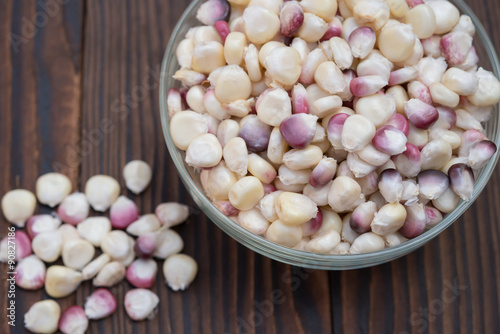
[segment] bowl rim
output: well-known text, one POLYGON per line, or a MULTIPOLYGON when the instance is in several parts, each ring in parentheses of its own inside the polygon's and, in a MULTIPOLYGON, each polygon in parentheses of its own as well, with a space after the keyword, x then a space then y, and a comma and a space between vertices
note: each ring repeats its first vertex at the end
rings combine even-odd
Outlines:
MULTIPOLYGON (((474 202, 485 187, 493 172, 499 158, 498 150, 479 174, 471 199, 466 202, 461 200, 457 208, 449 214, 439 223, 419 236, 396 246, 388 247, 378 251, 367 253, 338 255, 313 253, 289 248, 270 241, 262 236, 256 235, 245 229, 220 212, 193 180, 188 171, 179 150, 174 144, 170 134, 170 126, 167 104, 167 91, 174 86, 166 81, 173 82, 168 73, 168 66, 170 61, 175 61, 175 48, 180 37, 180 32, 188 19, 194 14, 196 9, 206 0, 194 0, 183 13, 173 31, 164 55, 161 69, 159 103, 160 101, 160 115, 164 137, 170 154, 183 183, 195 202, 210 219, 222 230, 240 243, 254 251, 275 260, 289 264, 307 268, 335 270, 356 269, 385 263, 405 255, 419 248, 434 238, 456 221, 474 202)), ((476 29, 476 39, 478 35, 486 51, 494 74, 500 78, 500 65, 493 45, 480 21, 470 8, 461 0, 449 0, 460 10, 461 14, 469 15, 476 29)), ((500 133, 498 129, 500 125, 500 118, 495 116, 498 112, 498 105, 496 105, 494 115, 488 124, 496 118, 494 138, 489 138, 500 148, 500 133)))

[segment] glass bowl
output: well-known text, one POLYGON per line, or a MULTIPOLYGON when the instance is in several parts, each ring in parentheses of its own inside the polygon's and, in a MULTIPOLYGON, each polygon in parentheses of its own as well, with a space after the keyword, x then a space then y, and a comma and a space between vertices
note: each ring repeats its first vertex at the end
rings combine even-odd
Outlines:
MULTIPOLYGON (((185 154, 175 146, 170 133, 170 121, 167 108, 167 91, 171 88, 180 88, 180 83, 171 77, 178 68, 175 52, 178 44, 184 37, 189 28, 201 24, 195 17, 197 9, 206 0, 195 0, 190 4, 181 17, 172 34, 164 56, 161 73, 160 94, 160 112, 164 136, 169 152, 185 186, 195 202, 210 219, 222 230, 240 243, 256 252, 278 261, 301 267, 332 270, 354 269, 372 266, 387 262, 403 256, 415 250, 431 240, 454 222, 469 208, 488 182, 497 162, 499 155, 498 151, 489 162, 477 175, 475 187, 471 200, 467 202, 461 201, 458 207, 444 218, 439 224, 417 237, 402 244, 371 253, 338 255, 318 254, 292 249, 269 241, 263 237, 253 234, 240 226, 219 211, 205 195, 199 177, 199 171, 187 165, 184 160, 185 154)), ((450 0, 461 12, 470 16, 476 28, 474 43, 478 53, 480 66, 491 71, 499 78, 500 66, 493 45, 480 22, 469 7, 461 0, 450 0)), ((500 148, 499 116, 497 104, 492 118, 486 125, 487 136, 500 148)))

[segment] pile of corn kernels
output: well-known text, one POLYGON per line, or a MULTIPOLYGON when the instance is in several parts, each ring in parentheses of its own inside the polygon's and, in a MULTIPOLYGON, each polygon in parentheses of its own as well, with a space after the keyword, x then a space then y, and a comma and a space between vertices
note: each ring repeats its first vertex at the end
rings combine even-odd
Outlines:
POLYGON ((304 251, 331 254, 354 254, 380 250, 416 237, 437 224, 463 200, 470 200, 473 191, 475 175, 496 153, 496 145, 486 137, 484 127, 500 98, 500 83, 492 73, 478 66, 478 55, 472 43, 475 29, 470 17, 461 14, 452 3, 444 0, 309 0, 295 1, 268 0, 208 0, 198 9, 197 18, 203 25, 192 27, 176 48, 179 69, 174 76, 183 87, 169 90, 167 99, 172 139, 178 148, 186 151, 185 163, 201 170, 200 178, 209 199, 237 224, 276 243, 304 251))
MULTIPOLYGON (((157 272, 157 263, 153 258, 164 260, 163 273, 167 284, 175 291, 186 289, 197 275, 197 263, 189 255, 179 254, 185 245, 179 234, 170 228, 184 222, 189 216, 188 206, 173 202, 163 203, 157 206, 154 214, 140 215, 139 209, 133 201, 124 196, 120 196, 120 185, 113 177, 102 175, 90 177, 85 186, 85 193, 77 192, 71 193, 71 183, 68 177, 59 173, 48 173, 39 177, 36 183, 36 195, 25 189, 11 190, 3 196, 1 204, 4 216, 10 223, 26 231, 10 226, 8 235, 0 241, 0 261, 8 264, 14 274, 16 286, 26 290, 37 290, 43 287, 51 298, 63 298, 74 292, 84 280, 92 280, 93 286, 98 287, 87 299, 84 306, 75 305, 65 310, 62 314, 59 304, 51 299, 35 302, 24 316, 25 327, 33 333, 55 333, 58 329, 64 334, 82 334, 86 332, 90 319, 96 320, 111 316, 117 309, 117 300, 109 289, 125 279, 134 287, 125 294, 124 307, 131 319, 139 321, 153 316, 159 302, 158 296, 149 289, 153 287, 157 272), (39 202, 52 208, 58 206, 57 213, 34 215, 38 197, 39 202), (101 214, 110 209, 109 216, 89 216, 90 207, 101 214), (61 257, 63 265, 52 264, 61 257), (101 248, 102 253, 97 254, 95 247, 101 248)), ((135 159, 124 166, 123 175, 127 188, 135 194, 141 193, 150 183, 153 174, 148 163, 135 159)))

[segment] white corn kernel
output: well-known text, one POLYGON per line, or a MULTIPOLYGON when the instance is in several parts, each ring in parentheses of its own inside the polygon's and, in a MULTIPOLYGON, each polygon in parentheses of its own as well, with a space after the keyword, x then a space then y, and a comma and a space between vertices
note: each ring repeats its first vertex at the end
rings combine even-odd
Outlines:
POLYGON ((38 199, 40 203, 53 207, 59 204, 70 194, 71 190, 71 183, 70 179, 66 176, 62 174, 58 173, 48 173, 39 177, 36 182, 36 194, 38 199))
POLYGON ((333 180, 329 191, 328 198, 328 202, 334 211, 339 212, 345 212, 354 210, 360 203, 364 201, 364 196, 361 192, 361 188, 358 183, 354 180, 346 176, 339 176, 333 180))
POLYGON ((61 311, 59 304, 53 300, 48 299, 46 300, 40 301, 33 304, 28 311, 24 316, 24 325, 26 329, 33 333, 55 333, 57 330, 60 317, 61 311))
POLYGON ((227 168, 225 163, 222 161, 215 167, 214 167, 208 171, 208 175, 207 182, 205 190, 206 190, 208 196, 213 200, 228 200, 228 194, 231 188, 237 180, 236 176, 231 170, 227 168))
POLYGON ((315 203, 319 206, 324 206, 328 205, 328 195, 329 191, 332 181, 330 181, 323 186, 321 187, 314 187, 310 184, 306 184, 302 191, 304 195, 308 197, 315 203))
POLYGON ((436 82, 429 85, 429 91, 431 95, 432 101, 437 104, 440 104, 444 106, 453 108, 457 106, 460 98, 458 94, 451 90, 446 86, 440 83, 436 82))
POLYGON ((80 236, 77 230, 73 225, 67 224, 63 224, 58 228, 58 232, 61 237, 63 246, 66 242, 67 242, 74 239, 80 239, 80 236))
POLYGON ((217 131, 217 137, 223 148, 224 148, 227 143, 232 139, 238 136, 239 130, 239 123, 231 119, 224 119, 219 125, 217 131))
POLYGON ((330 250, 330 254, 340 254, 344 255, 345 254, 349 254, 349 250, 351 245, 347 242, 340 242, 331 252, 330 250))
POLYGON ((3 196, 1 204, 3 213, 6 219, 10 222, 19 227, 24 227, 27 219, 33 215, 36 205, 36 199, 35 195, 31 192, 27 190, 21 189, 16 189, 8 192, 3 196))
POLYGON ((390 12, 389 7, 386 2, 382 1, 360 0, 352 8, 354 17, 361 25, 368 26, 375 31, 380 30, 388 21, 390 16, 390 12))
POLYGON ((182 82, 183 86, 188 86, 188 87, 200 84, 207 78, 204 74, 191 70, 183 69, 179 69, 181 70, 176 71, 174 75, 172 77, 177 80, 179 80, 182 82))
POLYGON ((398 231, 403 225, 406 219, 407 214, 404 206, 398 203, 393 203, 384 205, 375 215, 371 225, 372 232, 382 235, 386 235, 398 231))
POLYGON ((339 232, 332 230, 327 232, 314 238, 306 244, 306 250, 310 252, 327 254, 331 251, 340 243, 341 239, 339 232))
POLYGON ((432 200, 432 203, 435 208, 444 213, 450 213, 455 210, 455 209, 458 205, 460 200, 460 197, 450 188, 448 188, 442 195, 437 198, 432 200))
POLYGON ((151 291, 146 289, 139 288, 130 290, 125 294, 124 303, 125 309, 130 318, 136 321, 140 321, 152 317, 154 311, 157 306, 159 302, 159 298, 156 294, 151 291))
POLYGON ((319 41, 324 34, 325 34, 328 29, 328 25, 322 18, 311 13, 306 12, 304 15, 303 23, 297 33, 297 36, 303 39, 307 42, 313 43, 319 41))
POLYGON ((223 67, 217 79, 215 86, 215 95, 218 100, 223 103, 230 103, 239 99, 245 100, 249 98, 251 93, 251 81, 246 72, 240 67, 236 65, 228 65, 223 67))
POLYGON ((67 296, 74 292, 78 287, 83 279, 83 277, 81 273, 73 269, 58 265, 53 265, 48 268, 46 272, 45 289, 46 293, 50 296, 54 298, 62 298, 67 296))
POLYGON ((292 110, 290 97, 289 97, 287 92, 282 88, 273 88, 266 91, 259 97, 257 101, 256 106, 257 115, 262 122, 268 125, 275 126, 279 126, 283 120, 292 115, 292 110))
POLYGON ((216 136, 212 134, 208 133, 199 136, 192 141, 187 149, 185 161, 191 166, 200 168, 207 167, 213 167, 219 163, 222 157, 222 148, 216 136))
POLYGON ((383 238, 377 234, 370 232, 361 235, 354 240, 349 251, 350 254, 355 254, 372 252, 384 249, 385 247, 385 243, 383 238))
POLYGON ((260 210, 255 208, 250 210, 244 211, 240 211, 238 215, 238 224, 253 233, 257 235, 263 235, 267 230, 269 226, 269 222, 263 215, 260 210))
POLYGON ((398 86, 393 86, 386 90, 386 96, 391 96, 394 100, 396 105, 396 109, 397 113, 402 114, 404 114, 404 106, 405 104, 409 99, 408 95, 405 89, 401 86, 397 85, 398 86))
POLYGON ((380 192, 384 198, 388 203, 394 203, 399 202, 402 196, 403 190, 403 182, 402 177, 400 173, 394 169, 386 169, 380 174, 379 179, 378 185, 380 192))
POLYGON ((417 79, 426 86, 428 86, 435 82, 440 82, 448 66, 445 59, 442 57, 437 58, 427 57, 423 57, 418 64, 419 75, 417 79))
POLYGON ((245 48, 243 56, 244 58, 245 64, 249 77, 252 82, 259 82, 262 78, 262 74, 258 56, 259 52, 254 44, 250 44, 245 48))
POLYGON ((478 90, 472 95, 468 96, 469 102, 477 106, 482 107, 493 106, 497 104, 500 100, 500 83, 496 77, 491 72, 487 71, 482 68, 479 68, 476 73, 476 75, 479 79, 478 90))
POLYGON ((359 234, 352 229, 350 225, 350 221, 351 213, 348 213, 343 217, 342 222, 342 227, 341 234, 342 240, 351 244, 360 234, 359 234))
POLYGON ((316 203, 315 203, 305 195, 288 192, 284 192, 279 194, 275 201, 275 209, 280 221, 284 224, 293 226, 302 225, 311 219, 316 216, 318 209, 316 203))
POLYGON ((389 154, 383 152, 376 149, 374 145, 370 142, 369 144, 359 151, 356 152, 360 159, 371 165, 376 166, 376 167, 384 165, 391 157, 389 154))
POLYGON ((87 280, 92 278, 95 277, 104 266, 111 261, 111 260, 110 256, 104 253, 86 265, 82 270, 82 272, 83 280, 87 280))
POLYGON ((349 168, 356 178, 361 178, 369 174, 377 169, 377 166, 374 166, 366 162, 359 158, 359 157, 356 153, 350 152, 348 155, 346 160, 348 168, 349 168))
POLYGON ((284 85, 294 85, 298 79, 301 73, 301 62, 300 55, 294 48, 285 46, 275 48, 265 57, 264 65, 267 69, 269 75, 276 81, 284 85), (283 59, 287 59, 286 63, 283 59))
POLYGON ((248 160, 248 153, 245 141, 241 137, 236 137, 229 140, 223 149, 223 154, 224 160, 228 168, 235 173, 240 176, 244 176, 247 174, 248 160))
POLYGON ((425 39, 430 37, 433 35, 436 28, 436 16, 433 9, 427 5, 423 4, 414 7, 407 12, 404 19, 405 23, 411 25, 416 36, 420 39, 425 39))
POLYGON ((280 20, 277 14, 261 6, 252 6, 246 8, 243 14, 243 18, 246 36, 253 44, 263 44, 271 40, 280 30, 280 20))
POLYGON ((454 26, 458 23, 460 16, 458 9, 451 3, 447 1, 441 0, 435 1, 429 1, 425 4, 432 8, 435 14, 436 20, 436 28, 434 32, 436 34, 444 34, 452 30, 454 26))
POLYGON ((94 286, 103 287, 110 287, 118 283, 123 280, 125 276, 126 270, 125 266, 122 263, 115 261, 108 263, 104 265, 92 282, 94 286))
POLYGON ((422 150, 421 153, 421 162, 422 170, 435 169, 439 170, 441 168, 450 160, 452 154, 452 150, 450 144, 445 141, 440 139, 430 141, 422 150))
POLYGON ((410 57, 414 47, 416 37, 411 26, 404 24, 396 24, 382 28, 381 32, 378 39, 378 46, 383 55, 392 62, 401 62, 410 57))
POLYGON ((442 79, 443 84, 448 88, 458 94, 468 96, 474 94, 478 88, 479 80, 474 74, 466 72, 460 69, 456 68, 449 68, 445 73, 442 79))
POLYGON ((154 232, 160 229, 161 224, 156 215, 152 214, 147 214, 142 216, 137 220, 128 226, 126 232, 134 236, 139 236, 143 235, 147 233, 154 232))
POLYGON ((319 65, 316 69, 314 73, 314 79, 319 86, 320 87, 331 94, 335 94, 341 92, 346 88, 347 84, 346 80, 343 75, 343 74, 336 64, 332 61, 325 61, 319 65))
POLYGON ((297 170, 293 170, 289 169, 286 165, 281 165, 278 170, 278 177, 283 184, 287 185, 304 184, 308 183, 311 173, 311 169, 297 170))
POLYGON ((293 225, 289 225, 285 224, 278 219, 272 223, 268 228, 265 234, 265 238, 271 241, 287 247, 294 247, 302 238, 302 230, 301 226, 293 225))
POLYGON ((85 186, 85 194, 89 203, 94 210, 101 212, 105 211, 115 202, 119 195, 120 191, 120 186, 118 182, 113 178, 109 176, 103 175, 95 175, 88 179, 85 186))
POLYGON ((269 184, 273 182, 277 175, 276 171, 272 165, 264 159, 255 153, 251 153, 248 157, 248 171, 254 176, 258 178, 261 182, 265 184, 269 184))
POLYGON ((109 232, 102 238, 101 243, 101 248, 103 252, 107 254, 113 259, 121 259, 126 258, 130 250, 130 246, 129 244, 128 235, 124 231, 114 230, 109 232))
POLYGON ((256 205, 264 195, 264 190, 261 181, 255 177, 251 176, 247 176, 242 178, 233 185, 229 193, 229 200, 234 207, 240 210, 247 210, 251 209, 256 206, 256 205))
POLYGON ((378 175, 377 171, 374 171, 363 177, 356 180, 359 184, 361 188, 362 193, 366 196, 368 196, 374 193, 378 190, 378 175))
POLYGON ((175 231, 164 227, 156 232, 156 244, 157 246, 154 253, 154 257, 164 259, 172 255, 181 252, 185 244, 179 234, 175 231))
POLYGON ((246 35, 240 32, 235 31, 228 34, 224 43, 224 56, 228 65, 240 65, 243 61, 245 49, 247 46, 246 35))
POLYGON ((391 247, 399 245, 407 241, 408 241, 408 239, 404 237, 400 234, 401 233, 396 232, 384 236, 385 242, 388 247, 391 247))
POLYGON ((61 254, 63 245, 61 237, 59 233, 55 233, 51 231, 43 232, 39 234, 33 239, 32 243, 32 247, 33 251, 39 258, 48 263, 53 262, 57 260, 61 254))
POLYGON ((372 140, 375 135, 376 130, 374 124, 366 117, 362 115, 357 114, 351 116, 346 119, 344 125, 342 129, 341 136, 342 145, 346 151, 353 152, 359 151, 364 147, 372 140))
POLYGON ((224 48, 222 44, 216 41, 203 41, 195 44, 192 54, 192 61, 191 66, 195 71, 200 73, 207 74, 220 67, 226 65, 226 62, 224 56, 224 48))
POLYGON ((194 49, 194 44, 192 39, 188 38, 186 38, 180 42, 176 49, 176 54, 177 60, 179 64, 182 69, 189 69, 191 68, 192 58, 192 53, 194 49))
MULTIPOLYGON (((371 28, 364 26, 355 29, 349 34, 348 43, 351 49, 352 56, 356 58, 363 59, 367 57, 372 51, 376 42, 376 37, 375 33, 371 28)), ((364 74, 359 73, 360 76, 364 74)))
POLYGON ((283 163, 289 168, 293 170, 297 170, 306 169, 316 166, 323 157, 323 152, 318 146, 310 145, 303 149, 293 149, 284 154, 283 159, 283 163))
POLYGON ((349 69, 353 62, 353 54, 350 46, 346 41, 339 37, 332 37, 329 41, 333 54, 333 59, 337 66, 342 70, 349 69))
POLYGON ((277 196, 278 196, 283 192, 278 190, 270 193, 266 195, 261 199, 256 207, 260 210, 261 214, 270 222, 272 222, 278 219, 278 216, 276 212, 276 208, 275 203, 277 196))
POLYGON ((123 170, 123 175, 127 188, 135 194, 139 194, 148 186, 151 181, 152 175, 151 167, 145 162, 140 160, 133 160, 126 164, 123 170))
POLYGON ((360 98, 357 102, 355 108, 356 113, 364 116, 374 123, 376 129, 383 125, 395 114, 396 110, 396 104, 394 99, 390 96, 378 94, 372 95, 360 98))
POLYGON ((167 258, 163 265, 163 273, 167 284, 175 291, 184 290, 191 284, 194 279, 196 275, 198 270, 198 266, 195 260, 191 257, 187 255, 183 254, 177 254, 171 256, 167 258))
POLYGON ((328 60, 325 54, 322 49, 316 48, 308 54, 306 58, 302 62, 302 67, 301 74, 298 80, 303 84, 313 84, 315 79, 315 73, 320 64, 328 60))
POLYGON ((74 269, 80 270, 92 260, 94 256, 95 252, 95 248, 89 241, 81 239, 75 239, 65 243, 62 249, 62 259, 65 266, 74 269))
POLYGON ((99 247, 101 243, 103 238, 107 233, 111 231, 111 224, 110 220, 106 217, 90 217, 85 220, 77 225, 77 230, 80 236, 85 239, 92 243, 94 246, 99 247))

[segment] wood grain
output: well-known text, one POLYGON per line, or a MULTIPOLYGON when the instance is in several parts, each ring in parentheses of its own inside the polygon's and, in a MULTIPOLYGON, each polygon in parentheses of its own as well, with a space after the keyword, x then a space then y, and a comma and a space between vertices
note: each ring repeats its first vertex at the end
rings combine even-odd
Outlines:
MULTIPOLYGON (((223 233, 198 210, 180 181, 164 144, 159 118, 158 87, 159 68, 172 28, 190 1, 159 0, 65 0, 65 5, 49 13, 47 5, 56 1, 2 0, 0 4, 0 37, 0 63, 0 196, 15 186, 33 190, 38 175, 55 169, 69 176, 79 191, 90 176, 101 173, 115 176, 122 184, 122 193, 136 201, 143 213, 152 212, 157 204, 167 201, 181 201, 193 208, 193 214, 185 224, 176 228, 185 240, 184 252, 195 257, 199 264, 199 276, 186 292, 173 292, 167 288, 160 272, 153 290, 160 296, 161 302, 156 316, 150 321, 136 322, 129 320, 122 306, 124 295, 131 287, 126 281, 111 289, 117 297, 120 307, 112 317, 90 323, 89 333, 396 333, 497 333, 500 329, 500 224, 500 190, 500 173, 497 169, 479 199, 456 223, 427 245, 403 258, 372 268, 339 272, 329 272, 297 268, 270 260, 245 248, 223 233), (123 165, 131 159, 143 159, 153 166, 154 182, 142 195, 136 196, 125 189, 121 173, 123 165), (28 22, 40 19, 35 33, 30 33, 28 22), (13 45, 9 39, 11 33, 24 38, 13 45)), ((0 333, 25 333, 22 318, 33 302, 47 297, 43 291, 26 292, 18 288, 16 298, 17 313, 16 328, 6 324, 6 307, 0 307, 0 333)), ((467 1, 484 24, 498 52, 500 48, 500 33, 495 22, 500 13, 500 4, 497 0, 467 1)), ((83 305, 87 296, 94 290, 90 283, 84 283, 73 296, 59 300, 63 309, 75 304, 83 305)), ((5 266, 0 266, 2 273, 1 304, 7 305, 5 266)), ((8 226, 2 216, 0 231, 2 236, 8 226)), ((38 212, 51 212, 48 208, 40 207, 38 212)))

